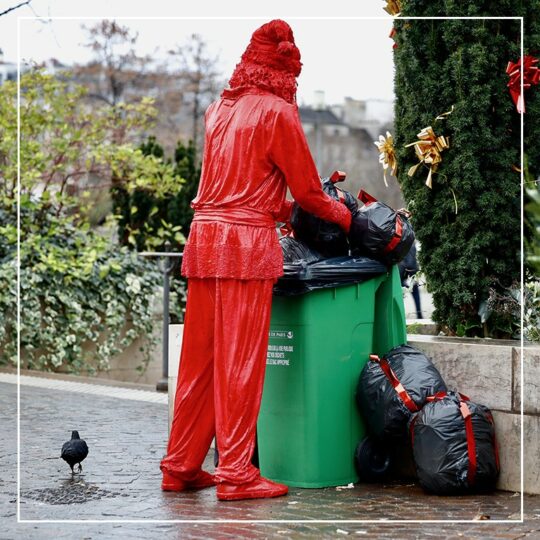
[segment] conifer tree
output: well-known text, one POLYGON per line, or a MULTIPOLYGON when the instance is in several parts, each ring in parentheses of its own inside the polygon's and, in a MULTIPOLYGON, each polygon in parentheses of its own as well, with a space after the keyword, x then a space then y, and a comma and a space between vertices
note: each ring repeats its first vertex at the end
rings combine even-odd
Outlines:
MULTIPOLYGON (((520 160, 520 117, 508 91, 506 68, 509 61, 517 61, 520 55, 520 20, 395 20, 395 93, 395 140, 399 168, 398 177, 413 218, 416 233, 422 247, 419 257, 435 306, 434 319, 456 334, 507 337, 514 335, 518 321, 515 308, 487 303, 493 309, 484 323, 479 313, 489 300, 507 298, 511 307, 511 292, 520 280, 520 247, 521 191, 519 170, 520 160), (436 134, 448 137, 451 146, 441 153, 442 160, 433 176, 432 189, 424 185, 429 168, 420 166, 413 176, 408 175, 409 168, 419 162, 412 147, 404 146, 417 140, 417 133, 431 124, 436 134), (453 108, 453 112, 443 120, 434 121, 435 117, 453 108)), ((526 16, 526 54, 538 55, 538 27, 536 15, 539 2, 445 1, 446 12, 442 14, 440 4, 425 0, 401 0, 401 16, 526 16)), ((538 136, 539 88, 533 88, 524 95, 527 111, 525 141, 530 172, 536 179, 540 172, 540 153, 538 148, 528 148, 538 136)))

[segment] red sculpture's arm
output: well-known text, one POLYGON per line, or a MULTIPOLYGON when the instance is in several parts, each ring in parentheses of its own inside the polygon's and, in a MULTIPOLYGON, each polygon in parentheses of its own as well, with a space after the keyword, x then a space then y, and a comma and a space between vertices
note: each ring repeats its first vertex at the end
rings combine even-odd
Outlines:
POLYGON ((345 205, 331 198, 322 189, 318 173, 312 157, 301 125, 296 106, 284 103, 277 114, 271 135, 269 152, 271 158, 283 173, 294 198, 303 209, 324 220, 335 223, 348 232, 351 221, 351 213, 345 205))

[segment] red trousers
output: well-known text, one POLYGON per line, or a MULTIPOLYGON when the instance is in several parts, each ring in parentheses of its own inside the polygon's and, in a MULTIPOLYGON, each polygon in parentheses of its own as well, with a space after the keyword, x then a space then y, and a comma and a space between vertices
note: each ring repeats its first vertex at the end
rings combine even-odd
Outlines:
POLYGON ((265 370, 270 319, 273 279, 257 280, 243 280, 212 278, 189 278, 188 283, 188 294, 181 356, 175 402, 174 415, 166 456, 161 463, 161 468, 188 482, 199 471, 209 449, 212 439, 216 436, 219 453, 219 465, 216 471, 218 481, 239 484, 251 481, 260 473, 251 463, 255 442, 256 423, 260 407, 265 370))

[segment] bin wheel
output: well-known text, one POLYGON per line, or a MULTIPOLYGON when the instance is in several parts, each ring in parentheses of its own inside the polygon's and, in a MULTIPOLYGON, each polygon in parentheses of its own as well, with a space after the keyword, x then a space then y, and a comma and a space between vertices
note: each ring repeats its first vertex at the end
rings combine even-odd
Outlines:
POLYGON ((385 478, 389 470, 391 461, 389 452, 381 440, 368 436, 359 442, 355 452, 355 466, 361 482, 380 482, 385 478))

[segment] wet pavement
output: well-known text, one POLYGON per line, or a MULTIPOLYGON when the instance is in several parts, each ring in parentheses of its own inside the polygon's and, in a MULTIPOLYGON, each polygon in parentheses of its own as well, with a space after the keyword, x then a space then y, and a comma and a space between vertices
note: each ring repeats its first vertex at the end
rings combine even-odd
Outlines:
MULTIPOLYGON (((21 385, 21 483, 20 520, 40 522, 17 523, 16 442, 16 385, 0 383, 0 414, 2 430, 0 441, 0 539, 93 538, 216 538, 338 538, 344 536, 403 539, 416 538, 540 539, 540 496, 525 496, 525 523, 520 523, 520 494, 504 492, 480 496, 440 497, 426 494, 415 482, 399 482, 386 485, 357 484, 351 489, 307 489, 291 488, 289 495, 278 499, 226 502, 217 501, 214 489, 181 493, 161 492, 159 462, 164 452, 167 438, 167 408, 165 404, 64 390, 21 385), (83 474, 72 476, 68 465, 57 457, 63 442, 69 438, 72 429, 77 429, 89 445, 90 452, 83 464, 83 474), (167 520, 273 520, 269 523, 205 523, 159 522, 167 520), (475 523, 385 523, 386 520, 479 520, 475 523), (43 520, 86 520, 80 523, 48 523, 43 520), (119 520, 142 520, 138 523, 120 523, 119 520), (365 520, 373 523, 350 523, 351 520, 365 520), (306 520, 305 524, 282 521, 306 520), (494 520, 512 520, 508 523, 498 523, 494 520), (314 523, 327 520, 335 523, 314 523)), ((212 456, 208 455, 206 466, 212 470, 212 456)))

